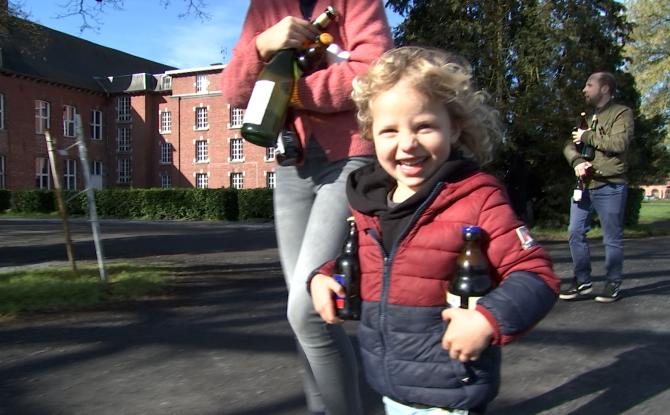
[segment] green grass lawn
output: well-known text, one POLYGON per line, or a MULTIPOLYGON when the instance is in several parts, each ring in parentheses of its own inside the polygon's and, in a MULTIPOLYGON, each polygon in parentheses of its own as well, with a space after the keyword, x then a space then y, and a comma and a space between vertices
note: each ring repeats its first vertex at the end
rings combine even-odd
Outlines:
POLYGON ((10 319, 21 313, 28 312, 55 311, 77 309, 139 298, 160 293, 164 290, 167 277, 171 275, 168 269, 156 266, 117 263, 106 265, 107 282, 101 282, 97 266, 80 266, 76 276, 70 267, 55 267, 27 269, 0 273, 0 319, 10 319))
MULTIPOLYGON (((636 238, 656 236, 670 235, 670 200, 656 200, 654 201, 644 201, 641 206, 638 225, 630 227, 624 228, 624 238, 636 238)), ((563 240, 567 241, 567 226, 562 229, 549 229, 538 227, 532 228, 532 232, 536 239, 553 240, 563 240)), ((595 227, 587 234, 591 238, 602 238, 601 228, 595 227)))

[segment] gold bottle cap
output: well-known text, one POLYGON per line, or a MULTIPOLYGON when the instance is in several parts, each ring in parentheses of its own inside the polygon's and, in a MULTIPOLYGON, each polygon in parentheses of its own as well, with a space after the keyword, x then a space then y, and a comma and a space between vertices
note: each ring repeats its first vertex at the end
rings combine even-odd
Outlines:
POLYGON ((319 35, 318 40, 321 44, 328 45, 332 44, 334 39, 333 39, 332 35, 329 34, 324 32, 319 35))

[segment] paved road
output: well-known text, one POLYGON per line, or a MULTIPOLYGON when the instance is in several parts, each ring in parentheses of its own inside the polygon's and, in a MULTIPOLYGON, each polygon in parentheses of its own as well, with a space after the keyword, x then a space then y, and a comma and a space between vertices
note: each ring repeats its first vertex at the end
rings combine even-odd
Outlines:
MULTIPOLYGON (((177 276, 169 295, 137 303, 121 304, 108 309, 35 316, 10 323, 0 323, 0 414, 111 414, 178 414, 221 415, 264 414, 295 415, 305 413, 292 336, 284 317, 285 295, 272 227, 269 223, 246 224, 195 222, 148 222, 102 221, 106 257, 112 260, 130 259, 170 264, 177 276)), ((593 301, 561 302, 530 334, 504 349, 503 386, 489 414, 666 414, 670 405, 670 237, 626 241, 626 282, 623 300, 606 306, 593 301)), ((55 220, 0 219, 0 271, 36 264, 66 263, 60 224, 55 220)), ((72 225, 77 258, 93 261, 95 256, 88 223, 76 220, 72 225)), ((567 276, 571 267, 566 243, 546 243, 560 275, 567 276)), ((377 395, 365 387, 366 414, 382 414, 377 395)), ((597 261, 594 274, 602 277, 603 247, 597 243, 592 252, 597 261)), ((356 325, 350 324, 352 336, 356 325)))

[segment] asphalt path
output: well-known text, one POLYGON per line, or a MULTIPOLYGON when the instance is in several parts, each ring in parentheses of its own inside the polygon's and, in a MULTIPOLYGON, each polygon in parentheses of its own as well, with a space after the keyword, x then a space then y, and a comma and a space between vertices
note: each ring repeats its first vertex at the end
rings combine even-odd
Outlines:
MULTIPOLYGON (((294 415, 306 413, 292 335, 285 318, 285 289, 278 262, 272 223, 198 222, 154 222, 102 220, 101 227, 105 257, 110 261, 142 261, 166 265, 175 271, 169 292, 160 297, 78 312, 37 314, 0 324, 0 414, 40 415, 45 414, 187 414, 218 415, 267 414, 294 415)), ((626 240, 625 282, 622 300, 608 305, 589 300, 558 303, 547 318, 522 339, 504 348, 503 385, 488 414, 665 414, 670 412, 670 237, 626 240)), ((62 225, 58 220, 0 219, 0 272, 25 267, 67 264, 62 225)), ((77 262, 95 263, 95 251, 88 222, 76 219, 70 223, 77 262)), ((571 271, 569 253, 565 242, 545 242, 558 274, 567 280, 571 271)), ((597 290, 602 286, 603 247, 595 240, 592 249, 597 290)), ((383 414, 378 396, 363 384, 366 414, 383 414)), ((346 323, 354 340, 357 325, 346 323)))

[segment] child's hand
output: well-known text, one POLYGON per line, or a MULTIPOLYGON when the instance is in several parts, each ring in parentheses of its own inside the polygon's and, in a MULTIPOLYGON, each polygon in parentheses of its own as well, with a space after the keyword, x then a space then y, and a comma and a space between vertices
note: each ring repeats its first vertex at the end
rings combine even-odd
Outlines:
POLYGON ((335 310, 335 303, 333 298, 334 294, 345 296, 345 290, 336 280, 329 276, 322 274, 318 274, 312 278, 310 285, 310 290, 314 307, 324 321, 330 324, 338 324, 344 321, 337 316, 335 310))
POLYGON ((488 347, 494 334, 494 331, 487 319, 479 311, 457 308, 447 308, 442 313, 443 320, 449 323, 446 331, 442 339, 442 347, 449 352, 450 358, 459 360, 462 362, 474 361, 478 358, 483 350, 488 347))

